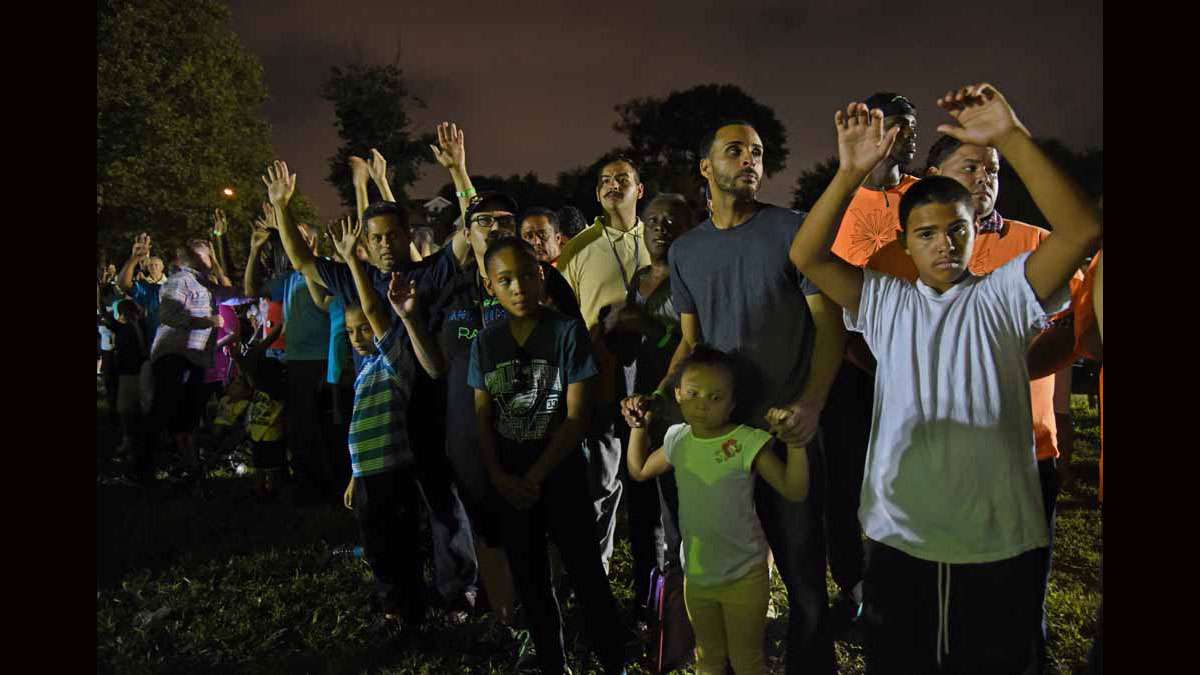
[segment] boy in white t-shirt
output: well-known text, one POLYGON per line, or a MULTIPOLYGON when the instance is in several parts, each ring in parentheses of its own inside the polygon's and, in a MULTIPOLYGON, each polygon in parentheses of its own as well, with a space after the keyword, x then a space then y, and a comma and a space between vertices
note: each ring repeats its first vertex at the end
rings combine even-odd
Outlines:
POLYGON ((849 265, 832 254, 828 247, 845 207, 868 172, 887 153, 897 134, 883 132, 881 112, 856 103, 835 114, 840 160, 838 173, 812 210, 792 243, 791 259, 800 271, 843 308, 848 329, 861 332, 878 361, 872 428, 859 516, 869 543, 864 595, 868 661, 873 673, 1019 673, 1029 665, 1039 620, 1037 549, 1048 544, 1036 463, 1025 353, 1048 315, 1068 307, 1067 283, 1082 260, 1099 244, 1103 225, 1085 193, 1040 151, 1001 94, 991 85, 979 83, 948 94, 937 102, 962 126, 940 125, 937 130, 968 144, 996 147, 1010 162, 1053 227, 1053 232, 1035 252, 1019 256, 986 277, 975 277, 967 270, 975 237, 972 197, 957 181, 940 177, 925 178, 906 193, 900 206, 901 238, 919 273, 917 284, 849 265))

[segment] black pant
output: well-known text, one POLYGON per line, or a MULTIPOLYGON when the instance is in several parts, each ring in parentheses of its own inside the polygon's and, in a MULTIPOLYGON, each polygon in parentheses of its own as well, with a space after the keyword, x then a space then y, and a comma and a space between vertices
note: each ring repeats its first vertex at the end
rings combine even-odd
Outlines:
POLYGON ((397 468, 381 473, 356 479, 352 505, 359 526, 364 556, 373 573, 377 596, 386 612, 403 613, 405 620, 419 622, 424 616, 427 604, 423 574, 425 548, 420 541, 419 519, 421 515, 418 484, 410 468, 397 468))
MULTIPOLYGON (((188 433, 196 430, 203 405, 204 369, 194 364, 184 356, 172 354, 164 356, 153 362, 152 369, 154 382, 153 401, 150 415, 145 419, 146 443, 135 460, 135 472, 145 479, 153 474, 154 458, 158 451, 158 439, 163 431, 174 433, 188 433)), ((185 458, 184 461, 190 463, 197 458, 185 458)))
POLYGON ((825 522, 830 572, 837 586, 844 592, 850 591, 862 578, 864 570, 864 548, 861 527, 858 515, 871 425, 874 390, 873 376, 844 360, 829 393, 821 419, 827 469, 827 497, 825 507, 825 522))
POLYGON ((326 362, 313 360, 287 360, 287 380, 288 394, 286 406, 288 445, 292 455, 292 467, 300 486, 325 493, 332 493, 336 486, 333 471, 333 464, 330 452, 323 440, 320 401, 325 378, 326 362))
MULTIPOLYGON (((803 502, 788 501, 760 477, 755 480, 755 506, 767 540, 787 591, 789 610, 787 637, 786 673, 790 675, 822 673, 832 675, 835 671, 832 640, 820 629, 827 611, 828 596, 825 581, 825 550, 822 514, 824 475, 820 437, 819 433, 808 446, 811 489, 807 500, 803 502)), ((784 451, 777 443, 769 451, 775 452, 785 463, 784 451)))
POLYGON ((867 624, 867 673, 882 674, 923 675, 933 673, 1014 675, 1023 671, 1033 657, 1030 647, 1037 623, 1038 580, 1043 556, 1039 550, 1031 550, 1010 559, 980 564, 942 564, 919 559, 886 545, 869 540, 863 616, 867 624), (949 586, 949 597, 947 602, 940 591, 949 586), (939 666, 939 632, 942 644, 939 666))
POLYGON ((477 590, 478 563, 470 520, 453 481, 452 470, 444 452, 417 453, 420 476, 421 497, 428 513, 433 545, 434 579, 437 590, 444 599, 453 603, 463 592, 477 590))
POLYGON ((585 624, 585 635, 608 673, 620 672, 624 661, 623 649, 624 637, 615 601, 602 565, 595 530, 587 525, 595 519, 587 487, 586 464, 581 454, 575 453, 564 460, 543 482, 541 499, 527 510, 518 510, 497 494, 492 495, 499 516, 504 548, 511 566, 516 589, 523 602, 542 674, 560 675, 564 671, 565 653, 561 613, 551 582, 547 549, 547 536, 553 540, 560 552, 564 567, 576 592, 585 624))
POLYGON ((1042 572, 1039 585, 1040 626, 1037 638, 1037 661, 1039 665, 1046 662, 1046 645, 1048 638, 1048 624, 1046 610, 1046 598, 1051 568, 1056 518, 1056 503, 1059 490, 1055 458, 1038 460, 1038 468, 1049 539, 1048 547, 1040 550, 1042 557, 1042 572))

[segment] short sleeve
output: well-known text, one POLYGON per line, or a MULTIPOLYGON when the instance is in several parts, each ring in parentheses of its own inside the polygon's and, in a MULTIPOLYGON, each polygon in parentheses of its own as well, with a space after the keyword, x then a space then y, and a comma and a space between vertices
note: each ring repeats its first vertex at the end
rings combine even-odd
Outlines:
POLYGON ((579 382, 597 374, 598 370, 593 357, 590 336, 580 319, 570 319, 568 331, 566 335, 564 360, 563 365, 567 384, 579 382))
POLYGON ((893 328, 896 313, 900 306, 903 294, 907 292, 918 293, 917 289, 910 283, 900 278, 868 269, 863 269, 863 283, 857 315, 852 315, 848 309, 843 308, 843 317, 846 328, 851 331, 861 333, 866 343, 873 353, 878 353, 876 347, 881 344, 883 334, 893 328))
POLYGON ((1049 316, 1060 313, 1070 306, 1070 284, 1065 284, 1043 303, 1039 301, 1026 276, 1026 263, 1031 253, 1027 252, 1017 256, 990 274, 984 283, 994 290, 994 295, 1015 320, 1015 327, 1025 339, 1029 339, 1046 328, 1049 316))
POLYGON ((664 436, 663 446, 664 454, 668 463, 674 465, 673 456, 677 445, 688 430, 688 426, 685 422, 670 426, 667 430, 664 436))
POLYGON ((821 291, 813 282, 804 275, 800 275, 800 286, 802 293, 806 296, 818 295, 821 291))
POLYGON ((770 433, 757 429, 753 429, 753 433, 747 440, 748 446, 742 454, 743 460, 743 470, 750 474, 753 470, 753 463, 758 454, 768 448, 774 442, 774 438, 770 433))
POLYGON ((481 337, 471 341, 469 363, 467 377, 468 384, 474 389, 486 391, 482 369, 481 356, 481 344, 483 341, 481 337))
POLYGON ((358 297, 352 274, 348 265, 318 257, 314 262, 317 272, 323 283, 333 294, 337 296, 348 306, 356 306, 361 304, 358 297))
POLYGON ((672 246, 668 251, 670 271, 669 283, 670 283, 672 303, 679 314, 697 314, 696 304, 692 295, 682 278, 677 253, 677 247, 672 246))
POLYGON ((403 339, 406 333, 397 329, 397 325, 393 323, 391 328, 381 337, 375 337, 374 341, 385 364, 395 373, 405 372, 402 363, 405 356, 407 340, 403 339))
POLYGON ((289 275, 279 275, 274 277, 265 283, 260 291, 263 296, 275 301, 285 301, 286 283, 289 275))

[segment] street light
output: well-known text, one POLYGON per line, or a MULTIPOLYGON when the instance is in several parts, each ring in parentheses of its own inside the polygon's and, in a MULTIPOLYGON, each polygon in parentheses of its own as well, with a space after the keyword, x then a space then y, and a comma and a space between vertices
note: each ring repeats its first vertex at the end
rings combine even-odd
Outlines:
POLYGON ((222 192, 227 197, 231 198, 235 195, 233 188, 229 187, 225 187, 222 192))

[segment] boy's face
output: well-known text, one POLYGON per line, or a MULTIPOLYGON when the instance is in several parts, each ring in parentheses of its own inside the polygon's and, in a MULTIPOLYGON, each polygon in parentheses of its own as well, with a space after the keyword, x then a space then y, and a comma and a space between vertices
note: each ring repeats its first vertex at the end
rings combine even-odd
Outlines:
POLYGON ((358 354, 363 356, 375 354, 377 349, 374 343, 374 334, 368 319, 360 308, 347 308, 345 312, 345 323, 348 335, 352 346, 358 354))
POLYGON ((535 259, 526 253, 510 248, 505 248, 492 257, 488 266, 487 286, 508 313, 514 317, 527 317, 536 315, 543 296, 544 276, 542 269, 535 259))
POLYGON ((674 391, 684 418, 689 424, 707 429, 719 427, 727 422, 735 406, 733 375, 725 368, 720 366, 702 365, 691 365, 684 371, 679 385, 674 391))
POLYGON ((943 292, 958 281, 964 273, 972 251, 975 233, 973 209, 964 202, 948 203, 927 203, 910 211, 906 230, 901 234, 906 252, 912 257, 920 278, 927 285, 943 292))

